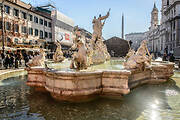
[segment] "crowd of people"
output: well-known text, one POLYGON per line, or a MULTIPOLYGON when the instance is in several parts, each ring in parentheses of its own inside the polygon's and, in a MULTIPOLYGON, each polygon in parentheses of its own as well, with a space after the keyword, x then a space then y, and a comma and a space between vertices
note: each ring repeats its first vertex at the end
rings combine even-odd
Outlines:
POLYGON ((19 51, 7 51, 3 53, 4 52, 0 51, 0 69, 14 69, 12 68, 18 69, 19 67, 23 67, 27 66, 27 64, 31 58, 32 59, 34 56, 38 55, 37 51, 35 54, 35 52, 19 51))
POLYGON ((166 61, 175 62, 175 58, 173 54, 167 54, 165 52, 162 58, 163 61, 166 61))
POLYGON ((164 54, 156 53, 150 53, 153 54, 153 59, 155 60, 159 58, 159 57, 163 59, 161 60, 164 61, 175 62, 175 58, 173 53, 166 54, 168 53, 164 52, 164 54))

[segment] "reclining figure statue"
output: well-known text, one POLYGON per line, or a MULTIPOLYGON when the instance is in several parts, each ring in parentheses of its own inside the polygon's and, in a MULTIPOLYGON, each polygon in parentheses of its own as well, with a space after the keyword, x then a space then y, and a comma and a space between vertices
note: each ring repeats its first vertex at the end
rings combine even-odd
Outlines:
POLYGON ((141 71, 145 70, 145 67, 149 67, 151 65, 152 55, 150 55, 150 54, 147 47, 147 41, 145 40, 143 41, 142 41, 141 45, 135 54, 130 56, 128 60, 126 60, 128 61, 124 63, 124 65, 126 69, 140 69, 141 71))

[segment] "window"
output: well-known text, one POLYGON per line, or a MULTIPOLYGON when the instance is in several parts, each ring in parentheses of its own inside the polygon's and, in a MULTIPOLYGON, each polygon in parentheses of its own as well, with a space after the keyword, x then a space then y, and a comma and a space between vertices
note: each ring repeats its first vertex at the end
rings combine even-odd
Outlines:
POLYGON ((174 20, 173 24, 173 28, 175 31, 176 27, 176 22, 174 20))
POLYGON ((11 25, 10 22, 6 22, 6 30, 10 30, 11 29, 11 25))
POLYGON ((10 14, 10 7, 6 5, 4 6, 5 8, 5 13, 10 14))
POLYGON ((31 45, 33 40, 29 40, 29 44, 31 45))
POLYGON ((17 45, 18 43, 18 39, 16 38, 15 37, 14 41, 17 45))
POLYGON ((38 44, 38 41, 35 41, 35 44, 38 44))
POLYGON ((38 23, 38 17, 35 16, 34 18, 34 22, 37 23, 38 23))
POLYGON ((22 26, 22 33, 27 33, 27 28, 24 26, 22 26))
POLYGON ((27 19, 27 14, 24 12, 22 12, 22 17, 23 19, 27 19))
POLYGON ((38 32, 39 33, 38 29, 35 29, 35 36, 38 36, 38 32))
POLYGON ((14 8, 14 16, 19 17, 19 10, 18 10, 14 8))
POLYGON ((167 6, 169 6, 169 0, 167 0, 167 6))
POLYGON ((11 43, 11 39, 8 37, 6 38, 8 43, 11 43))
POLYGON ((43 25, 43 19, 40 19, 40 24, 43 25))
POLYGON ((49 38, 52 38, 52 33, 49 33, 49 38))
POLYGON ((0 21, 0 29, 2 29, 2 21, 0 21))
POLYGON ((23 43, 27 42, 26 41, 26 39, 23 39, 23 43))
POLYGON ((19 32, 19 25, 17 24, 14 25, 14 30, 15 32, 19 32))
POLYGON ((48 27, 50 27, 51 29, 52 24, 51 26, 51 22, 48 22, 48 27))
POLYGON ((48 38, 48 34, 49 33, 45 32, 45 38, 48 38))
POLYGON ((33 21, 33 17, 30 13, 29 15, 29 20, 32 21, 33 21))
POLYGON ((174 6, 174 15, 176 15, 176 8, 174 6))
POLYGON ((44 25, 47 26, 47 21, 44 21, 44 25))
POLYGON ((29 35, 33 35, 33 28, 29 28, 29 35))
POLYGON ((43 39, 43 31, 40 31, 40 39, 43 39))

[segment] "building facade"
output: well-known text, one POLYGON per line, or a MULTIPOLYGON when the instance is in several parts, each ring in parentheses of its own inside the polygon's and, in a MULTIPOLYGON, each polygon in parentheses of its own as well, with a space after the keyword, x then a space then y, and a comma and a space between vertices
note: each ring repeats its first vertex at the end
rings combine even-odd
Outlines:
POLYGON ((73 43, 73 36, 74 22, 73 20, 60 12, 56 10, 55 10, 51 12, 53 13, 51 15, 52 19, 52 23, 53 25, 52 30, 54 34, 53 35, 53 40, 56 41, 61 41, 61 44, 64 45, 71 46, 73 43))
POLYGON ((168 52, 176 52, 174 51, 175 49, 180 47, 180 0, 162 0, 162 19, 161 23, 164 28, 165 32, 165 34, 164 34, 166 39, 165 41, 166 45, 165 43, 168 52))
POLYGON ((161 21, 159 25, 158 22, 158 15, 158 11, 155 5, 154 6, 151 16, 152 17, 151 22, 151 27, 150 27, 148 32, 147 37, 149 43, 149 47, 152 52, 158 52, 162 53, 162 54, 166 52, 167 54, 171 53, 175 53, 180 52, 180 40, 179 35, 180 37, 180 0, 162 0, 161 19, 161 21))
POLYGON ((63 33, 64 37, 63 40, 72 41, 72 28, 74 27, 74 23, 73 20, 67 17, 55 9, 51 10, 41 7, 34 7, 19 0, 0 0, 2 11, 1 9, 0 20, 0 33, 1 39, 0 44, 4 43, 6 47, 7 46, 16 46, 19 44, 30 44, 40 46, 40 44, 48 43, 52 43, 56 41, 57 40, 61 40, 61 35, 57 34, 58 33, 63 33))
POLYGON ((141 43, 145 38, 146 36, 146 32, 142 33, 133 33, 127 34, 126 33, 125 38, 127 41, 131 41, 132 42, 131 47, 132 49, 137 50, 139 47, 141 43))
POLYGON ((5 45, 10 46, 8 45, 24 43, 25 44, 31 43, 38 44, 41 39, 45 40, 46 41, 52 41, 52 33, 51 18, 50 16, 46 16, 42 14, 37 13, 33 8, 32 6, 22 2, 18 0, 12 1, 5 0, 3 3, 3 9, 1 12, 1 36, 2 38, 2 33, 3 31, 5 45), (3 19, 2 17, 3 15, 3 19), (3 29, 2 27, 3 25, 3 29))
POLYGON ((163 54, 163 52, 165 48, 165 43, 163 38, 162 40, 162 27, 159 23, 158 15, 159 11, 156 6, 156 5, 155 3, 152 11, 151 14, 151 27, 150 25, 149 30, 146 35, 147 35, 148 45, 148 49, 149 47, 150 52, 163 54))

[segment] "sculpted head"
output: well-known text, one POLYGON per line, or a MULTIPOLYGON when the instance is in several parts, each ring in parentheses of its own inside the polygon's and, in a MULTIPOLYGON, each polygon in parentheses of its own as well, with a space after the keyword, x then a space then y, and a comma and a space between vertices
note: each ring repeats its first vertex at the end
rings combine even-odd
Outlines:
POLYGON ((84 45, 82 41, 80 40, 79 39, 77 46, 77 48, 79 48, 84 45))
POLYGON ((143 45, 147 45, 147 40, 143 40, 141 44, 143 45))

